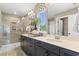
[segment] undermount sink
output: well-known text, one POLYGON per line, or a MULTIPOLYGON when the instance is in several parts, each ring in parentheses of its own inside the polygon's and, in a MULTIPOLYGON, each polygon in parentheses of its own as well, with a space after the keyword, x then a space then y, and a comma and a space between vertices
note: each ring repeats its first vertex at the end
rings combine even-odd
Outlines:
POLYGON ((44 37, 38 36, 40 37, 36 37, 36 38, 49 41, 56 42, 62 42, 62 40, 61 39, 57 39, 49 37, 44 37))
POLYGON ((62 42, 62 40, 58 39, 47 39, 48 41, 55 42, 62 42))

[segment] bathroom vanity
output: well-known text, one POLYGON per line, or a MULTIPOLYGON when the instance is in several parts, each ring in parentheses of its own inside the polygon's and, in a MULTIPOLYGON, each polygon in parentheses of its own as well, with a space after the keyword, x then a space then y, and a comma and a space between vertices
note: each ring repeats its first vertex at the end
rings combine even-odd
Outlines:
MULTIPOLYGON (((34 37, 30 36, 27 34, 22 34, 20 39, 21 43, 21 47, 24 52, 30 56, 79 56, 79 41, 77 40, 71 40, 71 37, 63 37, 65 36, 61 37, 59 38, 61 39, 55 39, 55 36, 51 35, 53 36, 47 35, 49 36, 42 36, 34 37)), ((78 39, 77 37, 76 39, 78 39)))

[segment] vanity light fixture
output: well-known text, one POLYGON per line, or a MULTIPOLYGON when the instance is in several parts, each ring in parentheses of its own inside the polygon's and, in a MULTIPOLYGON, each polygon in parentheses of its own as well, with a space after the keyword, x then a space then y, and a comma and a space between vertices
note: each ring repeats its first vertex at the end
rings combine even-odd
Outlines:
POLYGON ((31 15, 33 13, 32 9, 28 14, 29 15, 31 15))
POLYGON ((29 12, 29 9, 26 9, 26 13, 29 12))
POLYGON ((24 20, 24 17, 22 17, 22 20, 24 20))
POLYGON ((79 6, 77 9, 79 15, 79 6))
POLYGON ((20 20, 18 20, 17 23, 20 23, 20 20))

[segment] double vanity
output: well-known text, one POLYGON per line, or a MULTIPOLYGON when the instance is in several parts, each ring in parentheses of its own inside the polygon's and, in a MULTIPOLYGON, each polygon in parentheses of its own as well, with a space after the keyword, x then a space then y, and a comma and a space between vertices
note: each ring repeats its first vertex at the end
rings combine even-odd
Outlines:
POLYGON ((79 39, 78 41, 79 37, 73 37, 61 36, 58 38, 52 35, 37 36, 35 36, 37 37, 26 34, 22 34, 20 39, 21 43, 21 47, 22 49, 27 55, 32 56, 79 56, 79 39))

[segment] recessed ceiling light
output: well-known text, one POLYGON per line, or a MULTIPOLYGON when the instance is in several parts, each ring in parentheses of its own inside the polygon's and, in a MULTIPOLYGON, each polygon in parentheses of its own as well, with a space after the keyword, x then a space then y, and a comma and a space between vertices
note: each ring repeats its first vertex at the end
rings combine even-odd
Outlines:
POLYGON ((16 14, 16 12, 13 13, 16 14))

